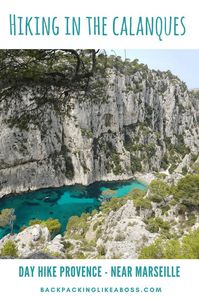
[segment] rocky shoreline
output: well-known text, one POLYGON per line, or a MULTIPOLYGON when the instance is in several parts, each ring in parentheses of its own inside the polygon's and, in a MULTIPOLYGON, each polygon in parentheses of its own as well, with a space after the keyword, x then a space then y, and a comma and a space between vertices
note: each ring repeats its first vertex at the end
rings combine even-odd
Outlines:
MULTIPOLYGON (((0 240, 0 253, 8 241, 11 241, 12 245, 16 250, 18 258, 28 258, 39 253, 47 255, 50 258, 87 258, 91 259, 96 258, 138 258, 145 248, 152 246, 152 249, 158 251, 155 246, 160 246, 160 243, 164 251, 164 243, 172 241, 170 247, 177 242, 181 242, 183 238, 190 234, 197 236, 197 231, 199 227, 199 221, 198 204, 197 200, 199 175, 195 174, 189 175, 182 177, 176 176, 175 180, 168 176, 163 179, 155 179, 150 182, 147 192, 136 189, 121 198, 114 198, 114 194, 110 201, 102 203, 99 211, 94 210, 92 213, 83 213, 80 217, 72 216, 69 220, 66 230, 63 235, 52 236, 45 223, 33 224, 17 234, 7 235, 0 240)), ((150 175, 142 176, 148 183, 152 176, 150 175)))

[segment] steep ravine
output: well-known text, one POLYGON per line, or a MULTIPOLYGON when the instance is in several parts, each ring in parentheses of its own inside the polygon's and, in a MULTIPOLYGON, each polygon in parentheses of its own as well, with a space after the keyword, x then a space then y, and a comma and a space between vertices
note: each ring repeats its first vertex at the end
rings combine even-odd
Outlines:
POLYGON ((152 71, 141 67, 133 71, 117 70, 113 68, 108 70, 106 78, 94 78, 95 84, 101 92, 94 93, 92 98, 84 92, 65 93, 62 87, 49 86, 44 97, 40 86, 22 86, 7 96, 1 98, 0 111, 0 196, 11 193, 33 190, 46 187, 67 185, 76 183, 85 184, 100 180, 118 180, 131 178, 136 172, 149 172, 169 169, 171 173, 176 170, 186 172, 198 157, 199 141, 199 110, 198 99, 188 91, 185 84, 169 72, 152 71), (58 108, 59 99, 62 99, 62 106, 58 108))

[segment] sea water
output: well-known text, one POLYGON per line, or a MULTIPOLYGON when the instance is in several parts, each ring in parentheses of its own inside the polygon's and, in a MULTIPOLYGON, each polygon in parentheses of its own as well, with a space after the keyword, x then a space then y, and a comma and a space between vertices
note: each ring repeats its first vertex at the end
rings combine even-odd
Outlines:
MULTIPOLYGON (((114 190, 114 197, 121 197, 126 195, 134 189, 139 189, 143 190, 147 188, 145 185, 135 180, 130 181, 110 182, 99 182, 86 186, 78 185, 56 188, 41 189, 37 191, 24 193, 17 195, 11 195, 0 199, 0 210, 7 208, 15 208, 16 221, 14 223, 14 232, 19 232, 21 227, 27 226, 30 220, 35 219, 45 220, 49 218, 58 218, 62 226, 61 228, 61 232, 65 232, 67 223, 70 217, 75 215, 80 216, 83 212, 88 213, 95 209, 99 209, 100 203, 99 198, 103 191, 110 190, 108 189, 114 190)), ((0 238, 1 238, 10 232, 9 227, 0 228, 0 238)))

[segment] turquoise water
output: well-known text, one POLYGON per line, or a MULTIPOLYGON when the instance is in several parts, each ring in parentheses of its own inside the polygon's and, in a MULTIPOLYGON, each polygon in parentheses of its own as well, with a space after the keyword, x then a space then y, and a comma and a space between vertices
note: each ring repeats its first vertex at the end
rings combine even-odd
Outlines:
MULTIPOLYGON (((15 208, 16 220, 14 224, 14 232, 19 232, 20 228, 25 225, 28 225, 30 219, 39 219, 44 220, 50 218, 58 218, 62 225, 62 232, 64 232, 69 218, 75 215, 79 216, 84 212, 88 213, 95 209, 98 209, 100 205, 99 198, 103 191, 110 189, 115 191, 114 197, 121 197, 127 194, 135 188, 143 190, 147 187, 134 179, 133 181, 113 182, 99 182, 86 186, 77 185, 58 188, 54 188, 44 189, 32 192, 25 193, 18 195, 11 195, 0 199, 0 210, 7 208, 15 208)), ((9 233, 9 226, 4 228, 0 228, 0 238, 9 233)))

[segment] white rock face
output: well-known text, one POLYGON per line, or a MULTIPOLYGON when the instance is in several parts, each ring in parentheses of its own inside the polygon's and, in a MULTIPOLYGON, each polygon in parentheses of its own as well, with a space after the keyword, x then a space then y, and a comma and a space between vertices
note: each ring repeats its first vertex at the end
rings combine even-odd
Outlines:
POLYGON ((135 175, 138 180, 143 182, 144 183, 148 185, 149 184, 156 178, 154 174, 152 173, 136 173, 135 175))
POLYGON ((62 237, 61 235, 57 235, 54 239, 50 241, 46 244, 45 245, 45 250, 50 254, 57 254, 61 256, 64 256, 64 246, 62 241, 62 237))
POLYGON ((31 254, 35 252, 39 251, 44 248, 45 243, 49 241, 50 239, 50 234, 47 228, 39 225, 34 225, 25 229, 21 232, 17 234, 15 234, 11 236, 10 234, 5 236, 5 237, 0 240, 0 251, 6 241, 8 240, 12 240, 15 244, 17 248, 18 256, 21 257, 26 257, 31 254))
POLYGON ((103 232, 100 238, 97 242, 97 246, 104 246, 106 254, 105 253, 105 258, 137 258, 140 249, 144 246, 146 246, 153 242, 158 235, 159 234, 151 233, 145 229, 145 225, 146 226, 141 217, 137 216, 135 208, 132 201, 127 201, 127 203, 123 206, 116 212, 111 211, 105 220, 105 224, 103 228, 103 232))
MULTIPOLYGON (((68 185, 77 183, 86 184, 99 180, 123 180, 131 177, 137 172, 146 173, 166 169, 172 160, 181 161, 186 153, 190 152, 198 156, 199 142, 198 116, 199 110, 198 100, 191 95, 180 80, 167 74, 148 70, 144 72, 140 71, 127 75, 112 70, 104 83, 105 89, 101 94, 96 94, 92 97, 88 98, 84 92, 65 95, 64 88, 48 87, 48 92, 43 96, 41 87, 29 87, 23 86, 18 92, 4 98, 0 103, 0 197, 6 194, 38 189, 46 187, 68 185)), ((177 171, 182 171, 183 166, 188 166, 190 160, 186 158, 177 171)))
POLYGON ((11 240, 15 243, 17 250, 18 257, 20 257, 25 258, 34 253, 41 252, 45 252, 51 255, 52 256, 57 256, 64 257, 64 253, 65 251, 63 243, 62 236, 60 235, 56 235, 51 241, 50 234, 48 228, 37 224, 29 227, 25 229, 21 232, 17 234, 11 235, 9 234, 0 240, 0 252, 6 241, 11 240))
POLYGON ((40 239, 41 234, 41 230, 40 226, 35 227, 32 231, 33 241, 38 241, 39 237, 40 239))

